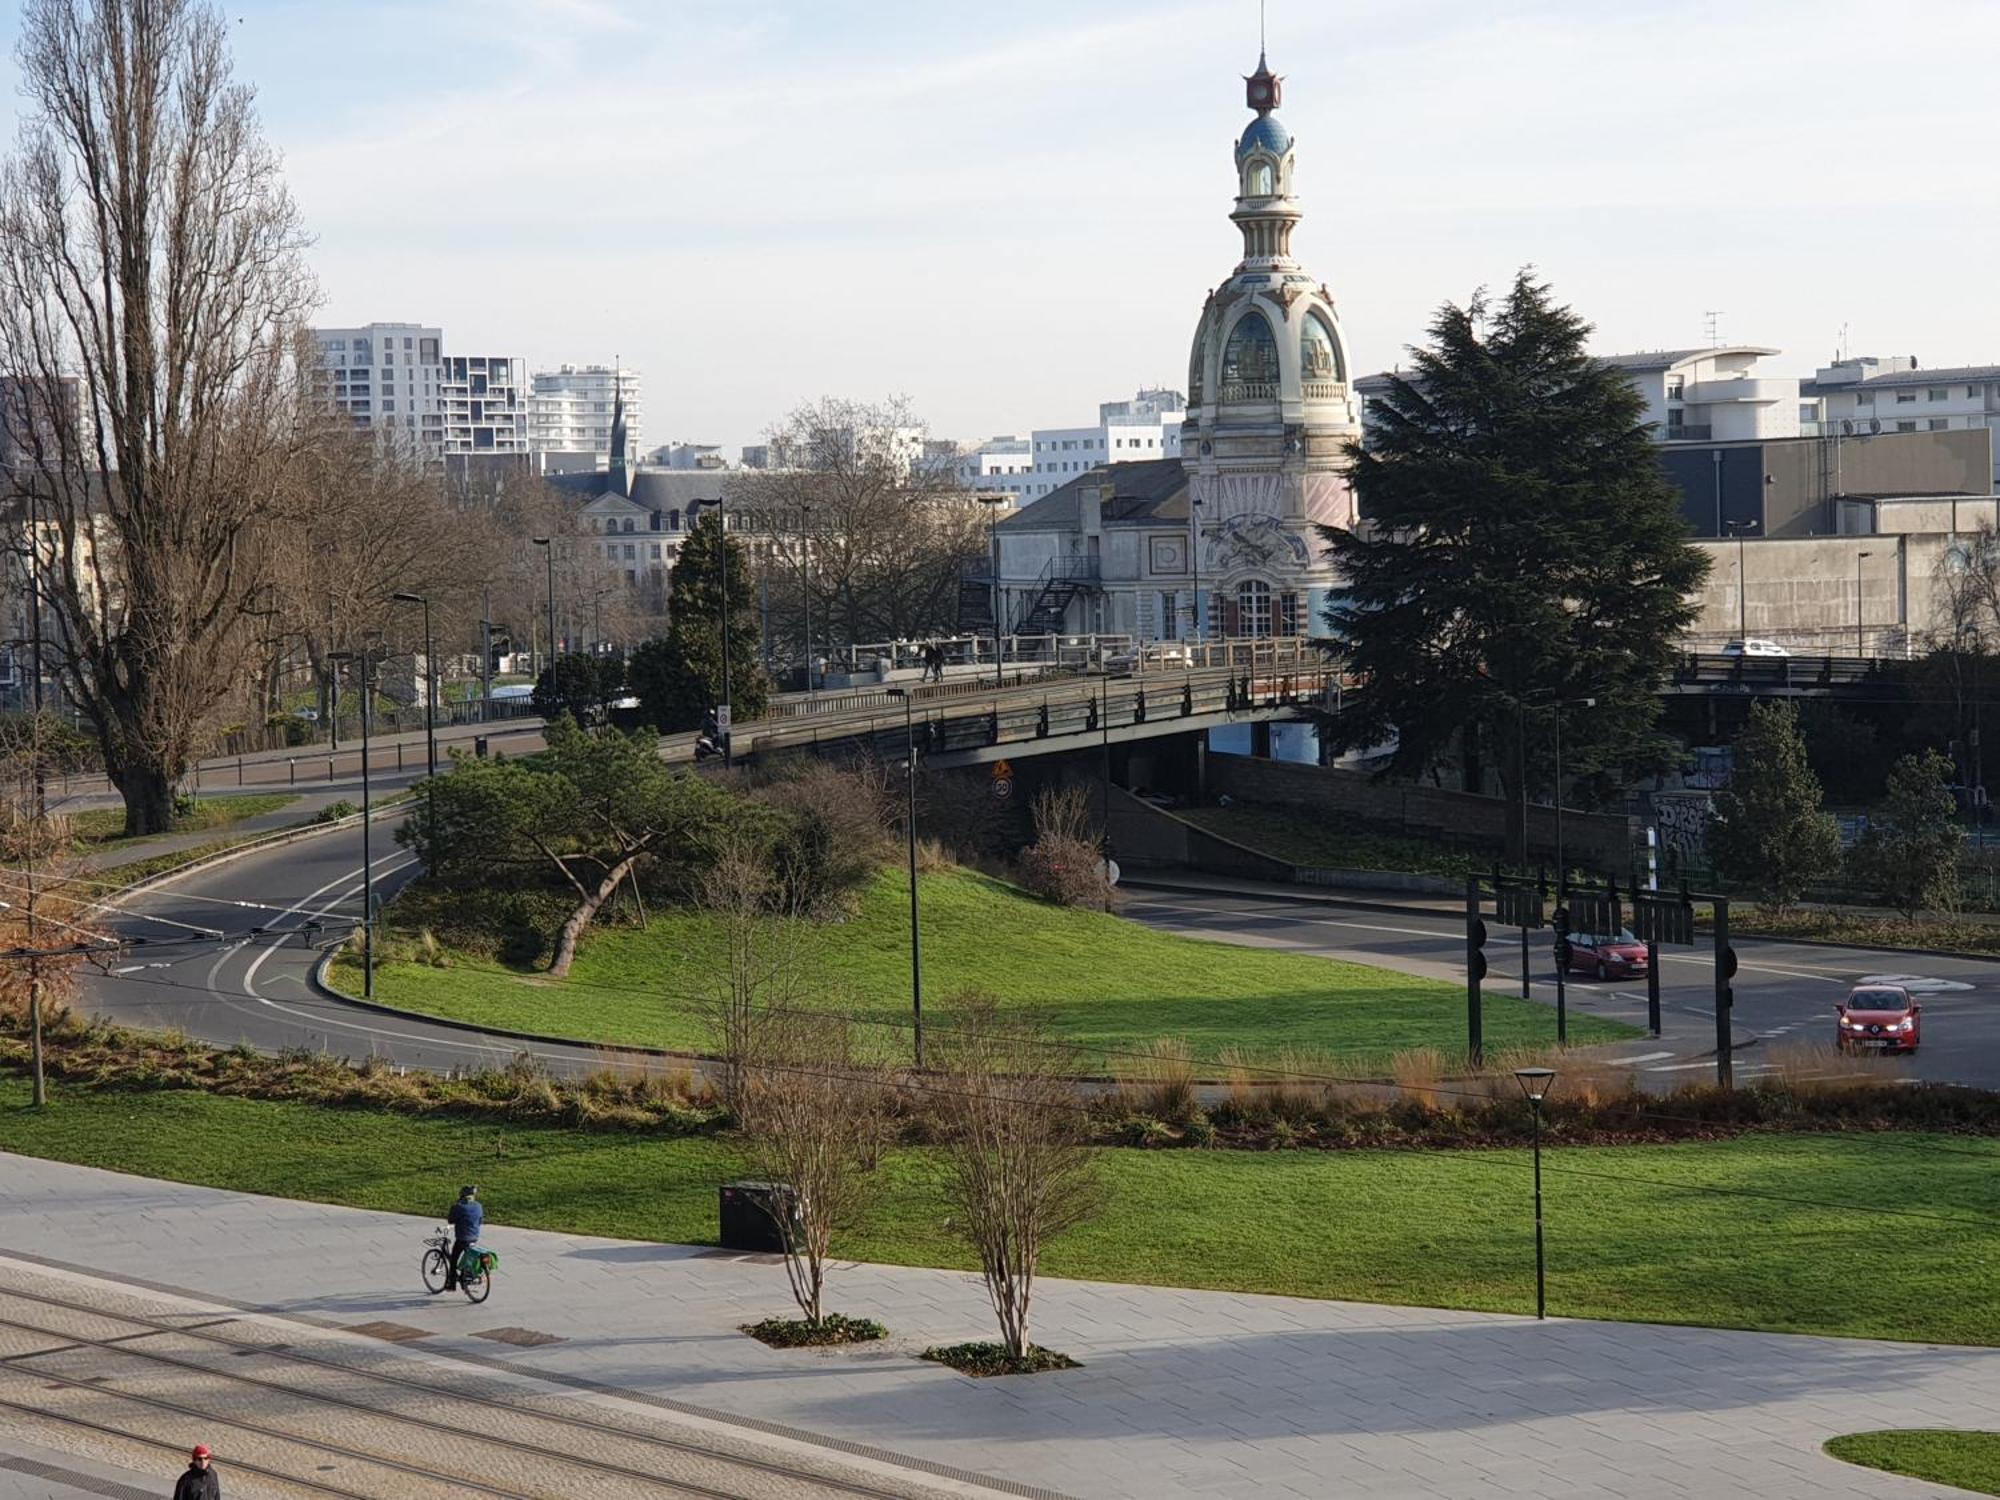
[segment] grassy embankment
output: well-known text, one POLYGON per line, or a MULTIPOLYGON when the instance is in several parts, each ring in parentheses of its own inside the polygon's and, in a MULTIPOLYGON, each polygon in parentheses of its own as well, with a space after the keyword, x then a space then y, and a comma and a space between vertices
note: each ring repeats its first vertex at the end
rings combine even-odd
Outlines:
MULTIPOLYGON (((934 1006, 971 989, 1044 1012, 1057 1032, 1089 1048, 1127 1050, 1161 1036, 1185 1037, 1196 1059, 1211 1065, 1226 1048, 1267 1059, 1290 1049, 1375 1067, 1399 1052, 1431 1046, 1452 1054, 1465 1044, 1465 994, 1458 986, 1310 955, 1184 938, 1102 913, 1054 907, 984 875, 952 869, 920 877, 925 994, 934 1006)), ((703 1051, 711 1042, 697 1002, 723 962, 723 935, 713 918, 683 908, 652 912, 646 928, 608 927, 587 935, 568 980, 554 982, 537 970, 509 970, 488 954, 448 953, 446 968, 404 961, 379 968, 375 996, 384 1003, 466 1022, 620 1045, 703 1051)), ((898 869, 875 878, 854 917, 816 928, 808 958, 827 1002, 899 1026, 908 1022, 910 989, 908 884, 898 869)), ((1554 1038, 1551 1009, 1489 992, 1484 1003, 1488 1047, 1547 1044, 1554 1038)), ((1571 1041, 1584 1044, 1638 1034, 1620 1023, 1573 1014, 1571 1041)), ((357 993, 362 979, 358 959, 348 954, 335 969, 334 982, 357 993)))
MULTIPOLYGON (((2000 1140, 1910 1135, 1752 1135, 1684 1145, 1555 1148, 1546 1154, 1550 1311, 1566 1315, 1993 1345, 2000 1343, 2000 1140), (1829 1296, 1829 1274, 1915 1234, 1925 1253, 1900 1257, 1896 1298, 1829 1296)), ((678 1242, 714 1242, 716 1187, 742 1165, 727 1137, 651 1138, 225 1097, 191 1091, 119 1092, 64 1085, 46 1114, 28 1112, 22 1079, 0 1078, 0 1149, 226 1188, 425 1215, 438 1212, 440 1184, 479 1181, 495 1224, 678 1242)), ((1517 1312, 1532 1310, 1534 1260, 1525 1151, 1107 1151, 1100 1154, 1110 1197, 1100 1217, 1050 1249, 1050 1274, 1107 1280, 1517 1312)), ((935 1160, 921 1148, 890 1151, 866 1215, 835 1247, 842 1258, 964 1268, 970 1260, 950 1231, 935 1160)), ((772 1305, 784 1303, 782 1278, 773 1272, 772 1305)))
POLYGON ((1824 1445, 1830 1455, 1851 1463, 1987 1495, 2000 1495, 2000 1432, 1935 1430, 1873 1431, 1836 1438, 1824 1445))
POLYGON ((175 834, 224 830, 245 821, 279 811, 300 800, 296 794, 274 793, 199 798, 188 812, 175 819, 174 826, 166 833, 126 838, 123 833, 125 814, 122 808, 89 809, 72 815, 69 822, 79 847, 91 852, 134 847, 152 839, 175 834))

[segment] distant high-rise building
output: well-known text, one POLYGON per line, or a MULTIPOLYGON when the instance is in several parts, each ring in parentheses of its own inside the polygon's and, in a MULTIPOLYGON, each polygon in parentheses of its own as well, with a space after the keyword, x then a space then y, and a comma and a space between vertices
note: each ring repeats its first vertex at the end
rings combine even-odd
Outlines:
POLYGON ((588 456, 591 466, 609 469, 614 460, 612 422, 622 398, 627 446, 621 458, 629 465, 637 460, 642 422, 641 379, 637 371, 601 365, 578 366, 565 364, 553 370, 538 371, 533 374, 528 413, 530 447, 534 453, 588 456))
POLYGON ((524 361, 505 355, 444 355, 442 330, 434 326, 379 322, 358 327, 314 329, 322 360, 318 386, 325 397, 359 426, 393 439, 409 441, 433 457, 478 454, 525 455, 529 450, 524 361))
POLYGON ((954 472, 961 483, 973 488, 1011 493, 1024 503, 1052 492, 1073 477, 1107 463, 1136 462, 1181 456, 1181 432, 1187 409, 1186 398, 1178 391, 1157 388, 1140 390, 1134 399, 1099 404, 1099 420, 1095 426, 1034 430, 1029 437, 997 437, 958 457, 954 472))

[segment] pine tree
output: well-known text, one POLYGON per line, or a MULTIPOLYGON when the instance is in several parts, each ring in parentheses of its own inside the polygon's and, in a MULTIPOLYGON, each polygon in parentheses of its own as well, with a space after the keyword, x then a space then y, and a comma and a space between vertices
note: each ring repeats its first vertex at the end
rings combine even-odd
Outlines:
POLYGON ((1958 865, 1964 841, 1951 784, 1953 768, 1950 759, 1933 749, 1902 757, 1889 772, 1886 801, 1855 856, 1860 873, 1908 918, 1923 910, 1956 911, 1960 901, 1958 865))
POLYGON ((726 555, 729 628, 729 695, 733 721, 742 722, 761 716, 768 702, 771 686, 761 664, 759 632, 750 577, 741 546, 731 538, 725 542, 718 510, 702 513, 680 551, 669 578, 669 626, 664 636, 648 641, 632 652, 627 675, 647 720, 665 732, 699 729, 710 710, 724 702, 722 635, 724 561, 726 555))
POLYGON ((1787 703, 1753 704, 1746 728, 1737 740, 1731 777, 1716 799, 1717 820, 1709 832, 1709 847, 1720 875, 1755 892, 1766 905, 1780 910, 1795 903, 1807 885, 1838 870, 1841 857, 1838 824, 1821 807, 1821 787, 1811 768, 1793 707, 1787 703))
POLYGON ((1658 697, 1708 564, 1687 542, 1687 529, 1631 384, 1584 352, 1589 326, 1524 270, 1497 307, 1478 294, 1467 307, 1443 306, 1408 374, 1394 378, 1372 408, 1367 444, 1349 449, 1362 526, 1353 529, 1323 532, 1346 583, 1325 613, 1363 684, 1325 726, 1328 739, 1343 749, 1395 742, 1394 770, 1421 775, 1458 749, 1484 749, 1501 767, 1510 813, 1517 818, 1523 782, 1538 791, 1552 784, 1553 713, 1561 711, 1564 773, 1609 784, 1672 763, 1676 750, 1656 728, 1658 697), (1562 703, 1588 696, 1594 707, 1562 703))

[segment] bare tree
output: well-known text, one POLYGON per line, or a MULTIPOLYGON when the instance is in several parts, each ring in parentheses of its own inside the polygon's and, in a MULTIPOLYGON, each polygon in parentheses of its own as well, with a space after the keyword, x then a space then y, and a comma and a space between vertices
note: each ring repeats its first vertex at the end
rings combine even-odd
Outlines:
POLYGON ((797 1008, 804 999, 809 958, 806 926, 797 913, 772 913, 780 888, 758 846, 747 838, 733 837, 724 842, 715 861, 703 877, 698 898, 700 906, 717 920, 724 937, 725 953, 699 1002, 719 1064, 716 1090, 737 1121, 748 1118, 752 1066, 763 1051, 776 1016, 797 1008))
POLYGON ((71 856, 73 834, 67 818, 14 803, 0 804, 0 924, 0 949, 26 949, 31 957, 0 961, 0 1015, 26 1023, 30 1048, 31 1102, 36 1109, 46 1106, 44 1031, 49 1017, 61 1014, 77 991, 77 968, 89 959, 76 953, 42 956, 43 950, 99 940, 104 935, 89 923, 88 888, 77 881, 78 864, 71 856))
POLYGON ((17 396, 0 406, 28 469, 20 482, 56 553, 47 581, 57 628, 52 664, 101 737, 107 771, 125 798, 128 832, 151 833, 170 826, 174 785, 196 748, 203 717, 238 676, 262 582, 244 540, 272 510, 303 442, 305 352, 298 332, 312 302, 300 219, 254 116, 251 90, 232 80, 224 17, 204 0, 26 0, 18 53, 27 108, 19 146, 0 179, 0 364, 17 396))
POLYGON ((1102 1193, 1088 1140, 1088 1121, 1074 1078, 1077 1055, 1028 1015, 1003 1011, 987 997, 969 997, 958 1002, 941 1048, 943 1077, 936 1096, 945 1136, 943 1158, 956 1220, 977 1257, 1008 1357, 1019 1362, 1030 1356, 1029 1319, 1040 1254, 1048 1242, 1096 1214, 1102 1193))
POLYGON ((982 554, 985 544, 984 519, 977 503, 959 487, 949 467, 924 459, 924 429, 902 397, 874 404, 829 397, 797 409, 768 433, 774 468, 732 476, 731 502, 757 515, 753 524, 777 540, 768 564, 779 637, 787 654, 801 644, 809 600, 815 641, 917 638, 954 629, 961 564, 982 554))
POLYGON ((823 1290, 833 1235, 851 1224, 866 1198, 867 1176, 878 1159, 885 1114, 881 1091, 858 1054, 855 1023, 843 1015, 786 1009, 767 1013, 747 1075, 745 1122, 753 1171, 788 1190, 773 1205, 791 1289, 807 1324, 816 1331, 824 1327, 823 1290))

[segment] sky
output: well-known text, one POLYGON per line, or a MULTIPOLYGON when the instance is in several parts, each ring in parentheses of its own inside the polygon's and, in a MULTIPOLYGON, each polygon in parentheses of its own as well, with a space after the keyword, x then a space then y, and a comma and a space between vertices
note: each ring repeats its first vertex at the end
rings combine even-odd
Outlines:
MULTIPOLYGON (((533 367, 621 360, 644 375, 644 442, 753 443, 791 408, 821 396, 908 397, 937 435, 965 439, 1094 421, 1096 405, 1157 383, 1181 389, 1202 299, 1239 258, 1231 152, 1258 46, 1258 0, 229 0, 239 76, 250 82, 312 233, 324 325, 410 320, 443 326, 447 352, 521 355, 533 367)), ((1601 352, 1703 345, 1711 311, 1724 341, 1778 347, 1777 370, 1808 375, 1836 352, 1916 355, 1927 367, 2000 361, 2000 291, 1983 267, 2000 230, 1990 69, 2000 45, 2000 4, 1975 0, 1887 8, 1875 0, 1512 0, 1269 0, 1269 60, 1284 79, 1303 220, 1293 251, 1334 292, 1357 372, 1394 366, 1437 309, 1532 264, 1591 322, 1601 352)), ((0 102, 14 111, 11 13, 0 102)))

